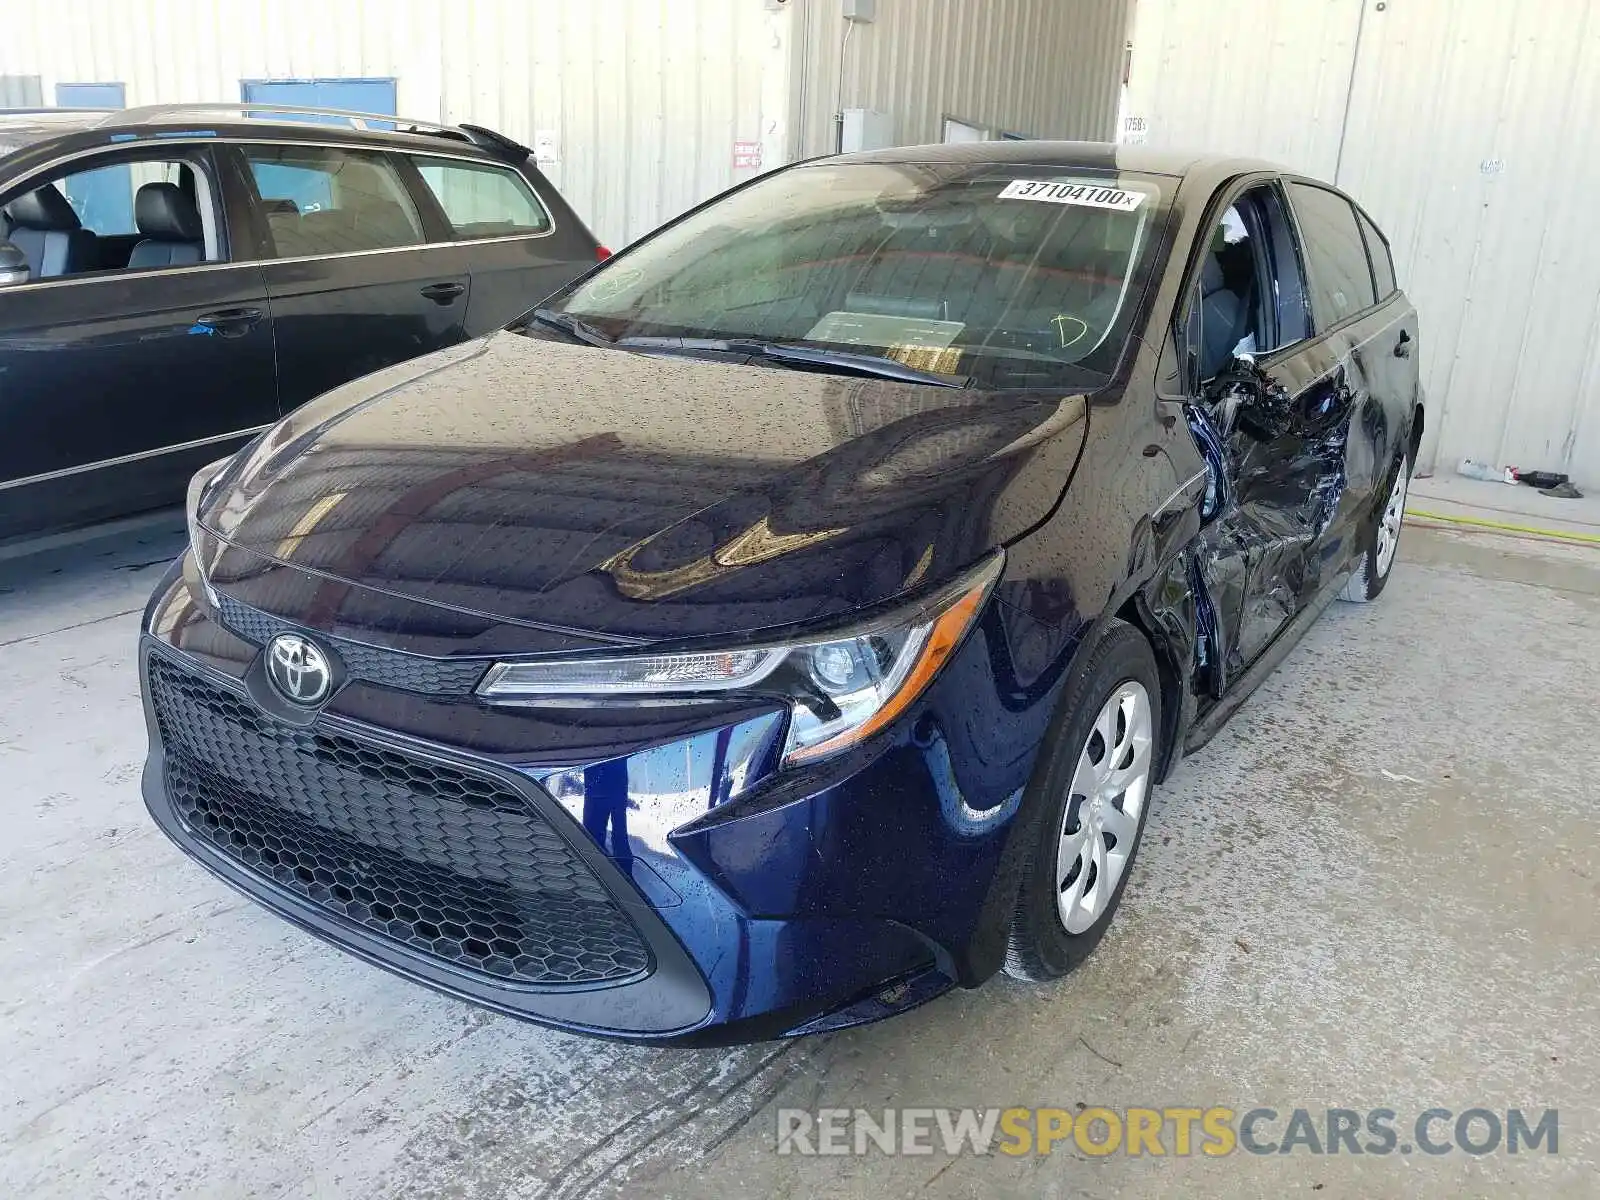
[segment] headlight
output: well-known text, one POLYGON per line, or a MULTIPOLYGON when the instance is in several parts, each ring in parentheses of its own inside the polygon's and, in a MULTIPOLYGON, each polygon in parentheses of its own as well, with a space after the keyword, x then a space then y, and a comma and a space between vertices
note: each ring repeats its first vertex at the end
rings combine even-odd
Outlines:
POLYGON ((971 628, 1004 562, 998 553, 960 580, 911 607, 884 618, 844 629, 831 636, 710 651, 556 659, 495 664, 477 689, 488 702, 547 706, 621 699, 679 701, 734 691, 780 695, 792 706, 784 758, 786 764, 819 759, 863 740, 892 722, 922 693, 971 628))
POLYGON ((201 532, 198 522, 198 514, 208 488, 218 475, 232 460, 231 456, 214 461, 199 469, 192 478, 188 486, 186 500, 186 519, 189 544, 199 576, 207 596, 213 607, 217 606, 217 597, 210 584, 208 565, 201 558, 201 532))

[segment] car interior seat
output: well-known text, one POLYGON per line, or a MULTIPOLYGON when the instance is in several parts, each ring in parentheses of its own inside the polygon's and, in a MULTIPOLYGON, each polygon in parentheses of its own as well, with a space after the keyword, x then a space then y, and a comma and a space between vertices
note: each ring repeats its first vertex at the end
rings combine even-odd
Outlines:
POLYGON ((140 187, 135 196, 135 222, 142 239, 133 247, 128 264, 130 269, 146 269, 197 263, 204 260, 203 226, 196 203, 177 184, 168 182, 151 182, 140 187))
POLYGON ((1227 365, 1239 343, 1250 330, 1250 309, 1245 297, 1230 287, 1220 259, 1216 254, 1208 254, 1202 266, 1201 285, 1202 328, 1201 365, 1201 379, 1212 379, 1227 365))
POLYGON ((11 200, 4 210, 10 228, 8 240, 19 247, 28 258, 32 278, 48 278, 97 269, 96 237, 92 232, 82 228, 78 215, 66 197, 51 183, 11 200))

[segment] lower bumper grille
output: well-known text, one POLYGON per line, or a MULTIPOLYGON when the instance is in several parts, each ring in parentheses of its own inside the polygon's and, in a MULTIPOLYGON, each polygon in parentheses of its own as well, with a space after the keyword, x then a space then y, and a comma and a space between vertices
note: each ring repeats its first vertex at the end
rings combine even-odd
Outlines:
POLYGON ((461 967, 508 981, 549 986, 612 983, 641 975, 651 968, 651 956, 638 930, 597 878, 560 836, 518 793, 498 780, 338 735, 283 726, 241 699, 153 655, 148 662, 149 691, 166 757, 166 788, 175 809, 193 836, 258 876, 356 926, 461 967))

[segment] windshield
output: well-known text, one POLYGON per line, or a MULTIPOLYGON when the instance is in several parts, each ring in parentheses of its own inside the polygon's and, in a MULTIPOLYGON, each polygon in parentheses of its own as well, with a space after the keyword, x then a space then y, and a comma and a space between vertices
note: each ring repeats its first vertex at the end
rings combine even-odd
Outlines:
POLYGON ((1086 375, 1110 376, 1124 344, 1163 210, 1160 186, 1153 180, 1082 169, 983 164, 835 163, 786 170, 730 195, 641 243, 551 304, 606 338, 740 339, 883 356, 930 373, 968 377, 979 387, 1083 386, 1086 375))

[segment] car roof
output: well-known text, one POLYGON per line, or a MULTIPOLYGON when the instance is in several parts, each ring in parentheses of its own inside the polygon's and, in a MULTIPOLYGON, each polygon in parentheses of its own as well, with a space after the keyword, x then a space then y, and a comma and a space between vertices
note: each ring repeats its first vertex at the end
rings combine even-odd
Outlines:
POLYGON ((179 133, 223 138, 241 135, 303 141, 329 140, 393 148, 397 144, 436 149, 445 141, 455 150, 480 151, 496 158, 526 159, 529 150, 501 134, 473 125, 449 125, 409 118, 347 110, 237 102, 157 105, 123 109, 0 109, 0 157, 48 141, 63 141, 63 149, 78 150, 101 144, 126 144, 146 138, 171 137, 179 133))
POLYGON ((18 110, 0 110, 0 154, 7 153, 38 141, 84 131, 92 128, 107 116, 106 111, 78 109, 22 109, 18 110))
POLYGON ((1288 174, 1287 169, 1275 163, 1208 153, 1104 142, 1040 140, 1004 140, 902 147, 845 154, 818 161, 837 163, 950 163, 955 164, 1072 167, 1178 178, 1204 185, 1237 175, 1261 172, 1288 174))

